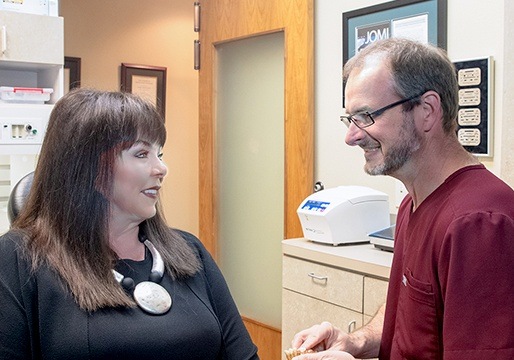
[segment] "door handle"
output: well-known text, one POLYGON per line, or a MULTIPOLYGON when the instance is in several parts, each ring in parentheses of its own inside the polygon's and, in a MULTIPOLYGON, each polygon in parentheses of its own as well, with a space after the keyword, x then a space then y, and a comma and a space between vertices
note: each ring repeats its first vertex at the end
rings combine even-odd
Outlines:
POLYGON ((348 334, 349 334, 356 329, 356 320, 353 320, 348 323, 348 334))
POLYGON ((3 55, 6 52, 7 48, 7 33, 6 26, 2 26, 1 29, 1 51, 3 55))

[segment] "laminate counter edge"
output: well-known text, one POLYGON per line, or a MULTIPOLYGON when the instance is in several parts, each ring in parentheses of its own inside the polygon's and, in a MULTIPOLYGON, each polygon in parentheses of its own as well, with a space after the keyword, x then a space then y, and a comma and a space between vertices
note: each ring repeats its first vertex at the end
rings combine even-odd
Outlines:
POLYGON ((344 245, 334 246, 330 244, 325 244, 315 243, 304 238, 297 238, 295 239, 287 239, 282 241, 282 249, 283 255, 292 256, 323 264, 346 269, 368 275, 388 280, 392 261, 393 254, 389 252, 377 249, 372 244, 366 243, 354 245, 344 245))

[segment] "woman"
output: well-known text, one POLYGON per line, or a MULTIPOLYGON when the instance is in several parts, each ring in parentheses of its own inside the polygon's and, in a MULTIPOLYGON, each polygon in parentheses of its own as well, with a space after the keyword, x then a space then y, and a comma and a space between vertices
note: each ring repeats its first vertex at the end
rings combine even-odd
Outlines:
POLYGON ((12 225, 12 229, 0 239, 0 359, 202 359, 258 359, 256 348, 250 339, 220 271, 199 240, 189 233, 171 229, 166 224, 159 205, 158 194, 167 169, 161 159, 161 150, 166 138, 164 123, 153 106, 135 96, 125 93, 78 90, 66 95, 57 103, 51 115, 30 194, 22 211, 12 225))

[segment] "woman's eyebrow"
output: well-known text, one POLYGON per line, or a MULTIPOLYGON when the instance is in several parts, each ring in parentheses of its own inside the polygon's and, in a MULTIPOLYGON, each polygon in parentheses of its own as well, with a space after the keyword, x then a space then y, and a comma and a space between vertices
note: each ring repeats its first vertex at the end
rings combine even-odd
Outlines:
POLYGON ((138 145, 142 145, 149 146, 153 145, 148 141, 144 140, 139 139, 141 140, 136 140, 133 145, 133 146, 138 145))

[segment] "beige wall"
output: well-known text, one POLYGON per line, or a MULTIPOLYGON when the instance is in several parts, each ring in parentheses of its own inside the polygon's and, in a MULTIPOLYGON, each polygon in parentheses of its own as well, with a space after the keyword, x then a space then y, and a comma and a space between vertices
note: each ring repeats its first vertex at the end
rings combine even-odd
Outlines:
POLYGON ((198 234, 198 73, 193 68, 193 41, 198 36, 193 30, 193 1, 185 0, 154 0, 149 2, 129 0, 89 0, 85 1, 69 0, 60 0, 60 15, 64 17, 64 28, 65 56, 81 57, 82 70, 81 74, 82 86, 106 90, 118 90, 120 81, 120 66, 122 62, 137 64, 167 67, 166 116, 168 139, 164 149, 164 160, 170 169, 163 186, 163 202, 166 216, 170 225, 198 234))
MULTIPOLYGON (((166 107, 168 135, 164 158, 169 167, 169 174, 164 184, 163 198, 166 215, 171 225, 198 234, 198 88, 198 74, 193 68, 193 41, 198 36, 193 31, 193 0, 155 0, 151 2, 128 0, 90 0, 86 1, 60 0, 60 6, 65 25, 65 55, 82 58, 82 85, 110 90, 118 89, 120 80, 120 64, 124 62, 168 67, 166 107)), ((451 0, 448 31, 454 55, 460 58, 470 58, 476 55, 494 55, 496 64, 495 154, 493 160, 484 161, 489 167, 512 186, 514 186, 514 130, 512 92, 513 94, 514 49, 510 41, 514 31, 514 22, 508 15, 514 11, 514 3, 510 1, 494 0, 495 9, 504 8, 505 17, 490 9, 489 14, 498 20, 494 22, 500 31, 493 30, 503 38, 496 41, 502 45, 495 47, 489 43, 466 50, 456 51, 463 37, 458 34, 463 25, 453 11, 462 0, 451 0)), ((322 156, 331 162, 330 171, 341 161, 334 161, 333 154, 343 154, 347 147, 337 148, 342 141, 339 136, 330 147, 330 155, 322 156)), ((485 11, 482 2, 475 0, 471 12, 480 19, 485 11)), ((339 185, 344 178, 337 174, 323 176, 318 180, 324 180, 326 184, 332 186, 327 178, 334 177, 339 185)), ((319 157, 316 161, 318 169, 322 161, 319 157)), ((380 0, 369 0, 364 6, 380 0)), ((490 29, 481 23, 482 29, 490 29)), ((371 185, 379 189, 379 183, 371 185)), ((362 166, 359 161, 359 172, 362 166)))

